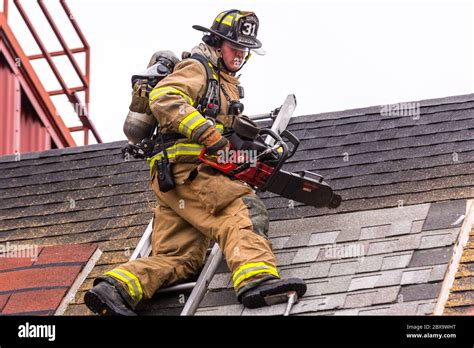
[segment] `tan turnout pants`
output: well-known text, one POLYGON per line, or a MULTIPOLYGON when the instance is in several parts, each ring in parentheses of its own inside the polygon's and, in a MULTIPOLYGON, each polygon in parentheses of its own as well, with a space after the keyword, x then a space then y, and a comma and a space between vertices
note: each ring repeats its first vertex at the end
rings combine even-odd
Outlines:
POLYGON ((204 263, 210 239, 216 241, 223 252, 232 275, 232 279, 236 292, 251 283, 270 275, 278 277, 275 260, 270 243, 266 237, 268 230, 268 214, 262 201, 258 198, 250 187, 237 180, 233 180, 204 164, 176 163, 173 167, 176 185, 174 189, 165 193, 159 190, 155 172, 152 181, 152 187, 157 197, 158 204, 155 210, 152 237, 152 256, 128 262, 104 274, 118 280, 130 297, 129 302, 133 308, 142 298, 149 299, 159 288, 169 286, 198 272, 204 263))

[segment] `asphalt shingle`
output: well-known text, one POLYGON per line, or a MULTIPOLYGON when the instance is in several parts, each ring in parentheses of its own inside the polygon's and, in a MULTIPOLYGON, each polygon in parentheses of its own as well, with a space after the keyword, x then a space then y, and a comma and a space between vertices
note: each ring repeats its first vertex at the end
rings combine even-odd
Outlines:
MULTIPOLYGON (((270 236, 282 277, 296 276, 308 280, 308 293, 294 308, 296 314, 399 314, 422 315, 432 312, 439 287, 432 284, 442 284, 466 207, 465 199, 474 197, 472 186, 474 178, 474 95, 421 101, 420 118, 381 115, 381 106, 292 118, 288 129, 297 133, 301 140, 300 151, 284 166, 288 171, 313 170, 321 174, 344 198, 343 204, 335 210, 313 208, 296 203, 294 208, 288 208, 288 200, 276 197, 270 193, 260 193, 271 217, 270 236)), ((120 150, 125 141, 70 149, 62 149, 23 155, 17 163, 12 156, 0 156, 0 242, 23 240, 54 244, 69 241, 97 242, 105 251, 92 274, 96 275, 128 258, 123 250, 133 249, 151 218, 156 201, 149 185, 148 165, 143 161, 122 161, 120 150), (71 199, 75 209, 70 209, 71 199)), ((198 315, 256 314, 236 303, 227 266, 222 262, 198 315)), ((183 304, 171 297, 158 296, 148 303, 144 314, 178 314, 183 304)), ((283 305, 260 309, 261 314, 281 315, 284 309, 283 305)), ((87 314, 81 301, 69 307, 68 313, 87 314)), ((92 282, 92 275, 79 290, 81 295, 92 282)))
POLYGON ((433 265, 442 264, 447 264, 452 255, 453 249, 451 245, 450 247, 436 248, 432 249, 416 250, 413 254, 409 267, 416 267, 433 265))

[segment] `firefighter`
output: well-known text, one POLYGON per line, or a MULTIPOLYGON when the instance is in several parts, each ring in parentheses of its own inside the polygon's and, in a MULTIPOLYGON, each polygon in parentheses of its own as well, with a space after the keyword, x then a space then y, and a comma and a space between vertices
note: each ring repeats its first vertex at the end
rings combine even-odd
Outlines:
POLYGON ((232 275, 232 279, 237 298, 244 306, 252 308, 268 305, 263 297, 294 291, 301 297, 306 291, 306 284, 300 279, 280 279, 271 243, 267 237, 269 225, 268 213, 263 203, 246 183, 230 178, 199 161, 198 156, 204 147, 210 156, 228 148, 230 142, 222 134, 231 128, 235 119, 241 111, 239 101, 243 94, 236 74, 249 59, 251 52, 262 54, 261 42, 256 38, 259 24, 257 16, 252 12, 230 10, 218 14, 210 29, 196 25, 192 28, 205 32, 203 42, 192 50, 192 56, 179 62, 172 73, 159 82, 151 92, 149 98, 151 111, 160 124, 161 131, 166 139, 167 156, 171 164, 175 187, 163 193, 158 183, 156 162, 163 158, 163 152, 150 159, 151 185, 157 197, 158 204, 154 213, 151 256, 134 260, 117 267, 95 279, 93 288, 85 294, 85 303, 94 312, 100 315, 135 315, 134 308, 143 299, 150 299, 159 288, 170 286, 197 273, 203 266, 210 240, 217 242, 223 252, 232 275), (197 59, 192 58, 197 56, 204 57, 211 70, 212 77, 207 76, 209 72, 203 63, 197 59), (208 99, 203 101, 204 94, 208 99))

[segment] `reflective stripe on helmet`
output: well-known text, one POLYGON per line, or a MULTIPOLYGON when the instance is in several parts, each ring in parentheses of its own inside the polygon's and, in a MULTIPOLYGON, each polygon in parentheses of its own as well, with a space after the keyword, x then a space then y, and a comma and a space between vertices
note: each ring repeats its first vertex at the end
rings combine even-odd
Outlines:
POLYGON ((233 280, 234 288, 237 288, 240 283, 245 280, 258 274, 267 273, 271 274, 279 278, 279 275, 276 268, 267 264, 263 262, 258 262, 256 263, 248 263, 241 266, 233 273, 233 280))
POLYGON ((182 96, 185 101, 190 105, 194 105, 194 102, 192 98, 180 90, 173 87, 159 87, 154 89, 150 92, 149 101, 150 104, 155 100, 162 95, 167 94, 173 94, 182 96))
POLYGON ((116 268, 104 274, 113 277, 123 282, 127 285, 128 291, 132 298, 133 299, 139 301, 143 298, 143 291, 139 280, 136 276, 129 272, 125 270, 116 268))
MULTIPOLYGON (((225 24, 230 25, 234 18, 235 17, 230 14, 228 14, 225 18, 223 22, 221 23, 225 24)), ((227 12, 224 11, 217 16, 215 20, 218 22, 219 22, 222 20, 222 16, 227 12)), ((243 15, 237 13, 235 19, 236 20, 240 19, 243 15)))
POLYGON ((185 117, 180 123, 178 127, 178 131, 182 134, 189 138, 191 138, 192 133, 194 129, 200 125, 206 122, 206 119, 201 115, 199 111, 194 111, 185 117))
MULTIPOLYGON (((223 21, 222 18, 222 17, 224 13, 222 13, 215 19, 217 22, 221 22, 221 19, 223 24, 230 26, 232 26, 232 24, 234 17, 231 15, 227 15, 223 21)), ((240 15, 239 18, 241 17, 240 15)))

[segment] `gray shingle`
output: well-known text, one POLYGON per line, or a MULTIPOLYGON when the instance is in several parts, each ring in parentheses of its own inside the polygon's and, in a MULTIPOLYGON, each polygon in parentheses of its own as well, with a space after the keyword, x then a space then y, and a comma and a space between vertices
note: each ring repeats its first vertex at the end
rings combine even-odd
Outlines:
POLYGON ((270 238, 270 240, 272 244, 273 250, 280 249, 282 249, 284 246, 288 241, 290 237, 280 237, 276 238, 270 238))
POLYGON ((285 268, 281 269, 279 273, 282 278, 290 278, 295 277, 303 279, 308 279, 310 275, 308 271, 309 271, 310 267, 308 266, 304 266, 306 267, 290 268, 285 268))
MULTIPOLYGON (((452 201, 432 203, 427 217, 423 226, 423 231, 431 230, 452 228, 455 226, 451 225, 458 220, 460 216, 466 213, 466 200, 454 200, 452 201)), ((460 224, 456 225, 460 227, 460 224)))
POLYGON ((327 295, 322 297, 310 298, 304 298, 292 308, 291 314, 295 314, 313 312, 328 311, 326 310, 338 309, 343 307, 346 295, 344 294, 336 294, 332 295, 327 295))
POLYGON ((399 298, 400 286, 391 286, 393 287, 389 287, 377 288, 377 293, 373 300, 373 305, 381 304, 398 302, 399 298))
POLYGON ((368 239, 372 239, 383 238, 389 230, 390 226, 389 224, 384 224, 386 225, 372 226, 362 227, 360 237, 361 240, 368 239))
POLYGON ((399 240, 397 239, 388 239, 384 240, 380 240, 372 242, 369 244, 369 248, 367 254, 370 255, 393 252, 397 250, 397 248, 399 240))
POLYGON ((419 248, 420 242, 421 242, 421 238, 420 234, 414 234, 412 235, 399 237, 398 241, 396 245, 396 251, 414 250, 415 249, 419 248))
POLYGON ((308 272, 310 278, 318 278, 327 277, 329 273, 329 269, 330 269, 332 263, 330 262, 316 262, 312 264, 311 265, 308 272))
POLYGON ((421 236, 421 242, 419 248, 423 249, 428 248, 434 248, 442 246, 450 245, 454 243, 460 230, 459 228, 451 228, 453 229, 441 230, 439 232, 443 231, 445 233, 429 233, 431 234, 423 233, 421 236))
POLYGON ((317 260, 319 261, 338 260, 353 258, 360 258, 367 254, 366 253, 368 245, 368 242, 358 242, 360 243, 337 244, 321 247, 317 260))
POLYGON ((323 288, 323 294, 334 293, 339 293, 348 291, 351 281, 352 277, 350 276, 340 276, 338 277, 331 277, 326 279, 328 279, 328 283, 327 283, 325 288, 323 288))
POLYGON ((319 140, 309 139, 303 140, 300 145, 300 150, 312 150, 314 160, 315 159, 338 156, 346 152, 350 154, 355 154, 368 153, 376 151, 387 151, 398 145, 399 148, 406 147, 412 147, 434 145, 444 143, 449 143, 455 141, 462 141, 468 139, 469 130, 453 131, 437 134, 431 134, 421 135, 417 137, 413 137, 405 138, 401 145, 399 139, 387 139, 374 142, 362 142, 353 144, 337 146, 328 148, 317 148, 312 145, 319 140))
POLYGON ((448 264, 443 264, 441 265, 436 265, 432 267, 432 270, 430 274, 429 280, 430 282, 444 280, 445 276, 448 266, 448 264))
POLYGON ((243 306, 239 304, 240 305, 232 305, 220 306, 212 307, 200 308, 196 311, 195 315, 200 316, 217 316, 221 315, 226 316, 231 316, 242 315, 244 308, 243 306))
POLYGON ((399 285, 402 277, 402 270, 400 269, 396 269, 394 270, 389 270, 380 272, 381 276, 378 280, 376 286, 379 287, 384 287, 388 286, 399 285))
MULTIPOLYGON (((350 161, 352 165, 370 162, 376 162, 402 158, 411 158, 415 155, 423 154, 424 156, 428 156, 439 151, 439 145, 425 146, 418 146, 415 152, 412 148, 396 148, 389 152, 381 153, 375 152, 368 154, 362 154, 352 155, 350 161)), ((361 134, 352 134, 341 137, 334 137, 326 139, 320 138, 313 141, 315 148, 318 143, 327 147, 356 144, 362 142, 381 141, 387 139, 404 138, 403 134, 398 134, 401 129, 389 129, 380 131, 367 133, 361 137, 361 134)), ((411 130, 407 129, 412 133, 408 137, 413 137, 419 135, 433 134, 442 130, 440 128, 444 127, 444 131, 461 131, 466 129, 470 126, 474 126, 474 118, 463 121, 467 124, 460 124, 456 122, 448 122, 435 125, 431 125, 414 127, 411 130)), ((339 159, 330 161, 321 159, 320 163, 321 168, 328 166, 338 166, 342 165, 342 155, 339 159)), ((296 154, 290 161, 302 160, 306 157, 303 151, 296 154)))
POLYGON ((224 256, 223 258, 220 262, 216 270, 216 274, 225 273, 229 273, 230 271, 226 260, 224 256))
POLYGON ((337 242, 339 243, 353 241, 358 240, 360 237, 361 231, 359 227, 347 227, 340 232, 337 238, 337 242))
POLYGON ((430 311, 434 306, 434 301, 429 301, 423 300, 421 301, 402 302, 387 306, 386 305, 380 306, 375 306, 368 309, 360 309, 358 313, 360 315, 401 315, 405 316, 414 315, 424 315, 431 312, 430 311))
POLYGON ((393 307, 391 306, 385 306, 381 307, 373 307, 369 309, 360 309, 357 314, 360 315, 389 315, 392 313, 393 307))
MULTIPOLYGON (((252 309, 248 308, 244 308, 242 314, 244 316, 282 316, 285 311, 286 307, 286 304, 282 303, 281 304, 271 305, 273 306, 268 306, 252 309)), ((292 313, 293 313, 294 308, 293 306, 292 313)))
POLYGON ((436 301, 432 301, 432 302, 421 303, 417 305, 416 315, 431 315, 435 312, 434 311, 436 305, 436 301))
POLYGON ((453 249, 452 245, 451 247, 438 248, 430 249, 416 250, 413 254, 409 267, 417 267, 442 264, 447 264, 452 255, 453 249))
POLYGON ((231 279, 231 274, 229 273, 220 273, 214 275, 209 285, 208 289, 211 290, 227 288, 230 283, 231 279))
POLYGON ((412 228, 412 223, 414 223, 410 220, 401 220, 397 221, 393 221, 391 225, 385 236, 389 237, 392 236, 408 234, 411 232, 412 228))
POLYGON ((361 289, 369 289, 374 288, 381 277, 381 274, 373 274, 359 277, 355 277, 352 279, 348 290, 353 291, 361 289))
POLYGON ((345 303, 344 304, 344 308, 369 307, 372 304, 374 299, 377 294, 376 290, 373 291, 363 292, 354 293, 354 294, 351 293, 347 294, 345 303))
POLYGON ((416 220, 412 222, 412 227, 410 233, 418 233, 422 231, 422 228, 425 220, 416 220))
POLYGON ((319 296, 323 294, 328 285, 328 280, 327 279, 323 280, 309 283, 307 283, 307 291, 305 295, 306 296, 319 296))
POLYGON ((278 266, 284 266, 292 264, 293 261, 297 253, 298 252, 287 252, 283 253, 281 252, 277 252, 279 253, 274 253, 276 260, 278 266))
POLYGON ((311 234, 311 236, 308 245, 318 245, 331 244, 335 243, 340 232, 341 231, 331 231, 329 232, 323 232, 315 233, 311 234))
POLYGON ((412 257, 412 252, 407 252, 409 253, 404 253, 392 255, 384 256, 383 259, 381 269, 384 270, 400 268, 404 268, 407 267, 412 257))
POLYGON ((234 289, 223 289, 218 291, 207 291, 206 295, 200 304, 200 308, 207 307, 225 306, 229 305, 238 304, 238 303, 234 289))
POLYGON ((376 255, 374 256, 367 256, 360 260, 359 268, 357 269, 357 273, 362 273, 379 271, 381 269, 384 255, 376 255))
POLYGON ((289 238, 284 247, 285 248, 302 247, 307 246, 310 239, 311 234, 309 232, 305 231, 298 231, 298 233, 296 233, 289 238))
POLYGON ((403 272, 400 284, 404 285, 407 284, 415 284, 428 282, 432 269, 433 268, 424 268, 422 269, 411 269, 403 271, 403 272))
MULTIPOLYGON (((304 231, 308 233, 313 233, 317 231, 324 231, 325 227, 331 226, 330 221, 327 217, 319 217, 315 218, 303 218, 296 221, 286 221, 288 220, 272 221, 270 223, 270 230, 274 237, 287 236, 300 233, 304 231)), ((273 199, 279 199, 276 195, 266 192, 261 194, 266 202, 273 199), (271 197, 269 199, 264 197, 271 197)))
POLYGON ((400 291, 400 295, 403 301, 411 301, 431 299, 437 299, 439 295, 441 288, 442 283, 438 282, 439 283, 432 283, 420 284, 414 285, 402 286, 400 291))
POLYGON ((342 262, 333 262, 331 265, 329 273, 329 277, 347 275, 354 274, 358 268, 359 264, 359 261, 355 260, 354 261, 342 262))
POLYGON ((307 248, 302 248, 297 251, 295 256, 293 260, 292 261, 293 264, 298 263, 313 262, 317 259, 321 249, 320 247, 305 247, 307 248))

